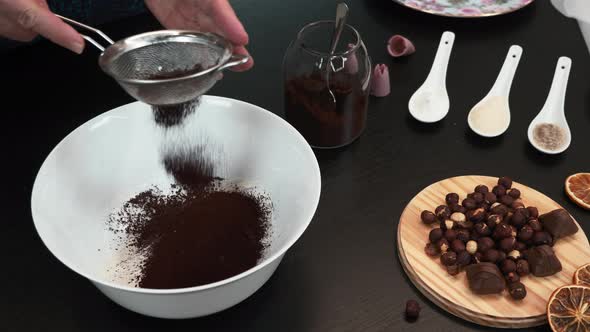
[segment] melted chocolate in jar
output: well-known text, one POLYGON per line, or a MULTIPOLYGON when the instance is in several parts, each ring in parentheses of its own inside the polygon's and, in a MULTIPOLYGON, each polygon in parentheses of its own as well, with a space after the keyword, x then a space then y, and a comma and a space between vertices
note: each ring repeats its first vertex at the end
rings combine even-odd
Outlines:
POLYGON ((327 86, 325 72, 317 71, 309 75, 287 80, 285 88, 286 92, 285 107, 286 118, 308 141, 310 145, 317 147, 336 147, 348 144, 358 137, 364 129, 366 122, 368 95, 367 89, 363 90, 358 74, 350 74, 343 71, 331 74, 329 82, 336 101, 332 99, 327 86))

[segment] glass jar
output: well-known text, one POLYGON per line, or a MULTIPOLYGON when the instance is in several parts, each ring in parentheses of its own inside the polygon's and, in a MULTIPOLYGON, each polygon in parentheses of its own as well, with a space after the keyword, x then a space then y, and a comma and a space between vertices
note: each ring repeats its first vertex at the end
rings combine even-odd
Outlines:
POLYGON ((286 53, 283 64, 284 84, 284 103, 286 120, 301 133, 313 148, 335 148, 348 145, 360 136, 366 125, 371 73, 371 63, 365 46, 357 30, 348 24, 344 28, 335 53, 330 58, 329 49, 334 27, 334 21, 318 21, 307 25, 300 30, 296 39, 290 45, 286 53))

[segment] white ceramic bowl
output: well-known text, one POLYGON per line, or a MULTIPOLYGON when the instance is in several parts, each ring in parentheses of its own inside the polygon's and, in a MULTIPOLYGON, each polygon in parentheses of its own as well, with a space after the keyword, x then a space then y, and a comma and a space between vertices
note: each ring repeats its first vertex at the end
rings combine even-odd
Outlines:
POLYGON ((259 187, 271 197, 274 208, 273 214, 271 243, 263 261, 253 268, 231 278, 199 287, 165 290, 134 288, 113 281, 106 269, 117 260, 117 253, 113 248, 114 235, 104 226, 107 216, 135 194, 153 185, 168 185, 171 180, 161 165, 159 151, 164 136, 161 129, 155 126, 149 106, 138 102, 126 105, 105 113, 83 124, 57 145, 44 162, 37 176, 32 193, 32 214, 37 231, 47 248, 69 268, 90 280, 107 296, 124 307, 142 314, 164 318, 189 318, 211 314, 228 308, 244 300, 262 286, 276 269, 285 253, 304 232, 314 215, 320 196, 320 171, 314 153, 301 135, 281 118, 259 107, 243 102, 220 97, 204 96, 196 116, 186 123, 182 140, 201 141, 206 137, 209 145, 225 157, 220 175, 229 180, 259 187))

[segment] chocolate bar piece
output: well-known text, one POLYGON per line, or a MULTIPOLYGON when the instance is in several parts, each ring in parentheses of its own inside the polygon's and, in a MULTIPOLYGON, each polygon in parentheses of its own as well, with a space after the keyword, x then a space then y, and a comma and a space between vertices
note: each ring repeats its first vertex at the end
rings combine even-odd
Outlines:
POLYGON ((578 227, 570 215, 566 210, 562 209, 558 209, 542 215, 538 218, 547 232, 549 232, 552 236, 554 241, 560 238, 568 236, 574 234, 578 231, 578 227))
POLYGON ((559 260, 550 246, 546 245, 542 245, 530 249, 525 251, 524 256, 528 261, 531 273, 538 277, 543 277, 552 275, 562 270, 562 266, 559 260))
POLYGON ((505 279, 496 264, 486 262, 476 264, 472 264, 466 267, 466 271, 470 289, 475 293, 480 294, 488 294, 501 293, 505 287, 505 279))

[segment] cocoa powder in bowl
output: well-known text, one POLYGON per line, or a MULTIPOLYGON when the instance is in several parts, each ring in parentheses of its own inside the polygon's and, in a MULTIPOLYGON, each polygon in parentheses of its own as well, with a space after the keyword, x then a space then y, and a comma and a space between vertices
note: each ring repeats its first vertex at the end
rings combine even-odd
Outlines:
MULTIPOLYGON (((170 192, 165 192, 156 187, 139 193, 124 204, 122 208, 108 218, 108 227, 112 230, 119 230, 120 242, 133 259, 139 257, 139 266, 120 263, 117 275, 131 275, 130 282, 135 286, 154 289, 167 289, 191 287, 213 283, 239 274, 253 267, 261 260, 268 245, 272 212, 272 204, 269 197, 256 191, 240 188, 221 178, 214 176, 216 167, 215 154, 209 153, 213 147, 183 141, 179 146, 175 145, 162 150, 162 166, 174 179, 170 192)), ((163 131, 180 124, 197 109, 195 104, 190 113, 182 113, 182 108, 163 109, 154 107, 154 114, 164 117, 156 122, 163 131)))

